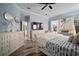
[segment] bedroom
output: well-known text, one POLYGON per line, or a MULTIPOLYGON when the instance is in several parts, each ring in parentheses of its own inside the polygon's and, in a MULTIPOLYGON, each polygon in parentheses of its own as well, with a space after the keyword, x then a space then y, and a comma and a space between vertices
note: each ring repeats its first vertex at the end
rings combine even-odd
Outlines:
POLYGON ((47 56, 45 55, 52 56, 75 56, 79 55, 78 42, 79 32, 78 34, 79 30, 79 3, 0 3, 0 28, 1 26, 0 31, 0 53, 1 51, 0 55, 3 56, 8 56, 6 55, 15 56, 43 56, 41 55, 47 56))

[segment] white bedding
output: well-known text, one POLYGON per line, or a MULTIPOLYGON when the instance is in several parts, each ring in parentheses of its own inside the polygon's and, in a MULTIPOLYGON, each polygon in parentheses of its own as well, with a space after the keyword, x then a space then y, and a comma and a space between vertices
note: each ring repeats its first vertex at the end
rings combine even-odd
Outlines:
POLYGON ((60 34, 52 33, 47 33, 45 34, 43 33, 35 36, 37 36, 37 43, 38 47, 45 49, 46 49, 47 53, 49 53, 52 57, 52 55, 55 56, 79 56, 79 45, 73 44, 69 42, 68 43, 69 36, 65 36, 60 34))
POLYGON ((51 33, 47 33, 45 34, 41 34, 37 35, 37 45, 43 47, 45 47, 47 42, 48 41, 54 38, 60 36, 64 36, 62 37, 67 38, 69 36, 65 36, 61 34, 51 33))

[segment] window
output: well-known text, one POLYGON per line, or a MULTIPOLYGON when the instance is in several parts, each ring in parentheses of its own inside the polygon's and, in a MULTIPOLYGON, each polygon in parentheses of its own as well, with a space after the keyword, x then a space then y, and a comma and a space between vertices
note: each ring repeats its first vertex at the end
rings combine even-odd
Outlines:
POLYGON ((57 31, 58 25, 58 20, 54 21, 51 21, 51 31, 57 31))

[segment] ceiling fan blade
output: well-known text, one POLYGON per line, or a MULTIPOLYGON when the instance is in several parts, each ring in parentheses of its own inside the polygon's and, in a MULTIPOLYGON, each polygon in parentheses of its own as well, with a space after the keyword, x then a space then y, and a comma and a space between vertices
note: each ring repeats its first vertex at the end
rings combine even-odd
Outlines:
POLYGON ((54 9, 53 8, 50 4, 49 7, 50 9, 54 9))
POLYGON ((40 10, 42 10, 49 4, 47 4, 40 10))
POLYGON ((37 3, 40 4, 57 4, 55 3, 37 3))

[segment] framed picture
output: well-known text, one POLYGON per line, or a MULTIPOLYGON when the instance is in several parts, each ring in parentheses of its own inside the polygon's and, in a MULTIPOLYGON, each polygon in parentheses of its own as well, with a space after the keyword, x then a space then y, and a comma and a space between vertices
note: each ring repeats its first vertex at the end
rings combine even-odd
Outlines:
POLYGON ((51 31, 53 31, 57 32, 58 28, 58 20, 54 21, 51 21, 51 31))

